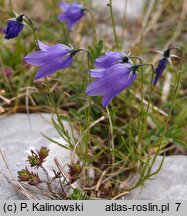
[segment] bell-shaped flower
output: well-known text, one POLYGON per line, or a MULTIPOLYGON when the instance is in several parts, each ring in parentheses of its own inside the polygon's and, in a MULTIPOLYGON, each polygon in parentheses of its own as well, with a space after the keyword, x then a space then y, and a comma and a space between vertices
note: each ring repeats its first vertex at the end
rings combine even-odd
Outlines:
POLYGON ((17 37, 23 28, 24 26, 25 25, 21 22, 23 22, 23 15, 21 15, 14 19, 14 18, 9 20, 7 24, 7 26, 3 31, 4 35, 5 33, 5 38, 7 39, 11 39, 17 37))
POLYGON ((102 71, 102 77, 98 77, 88 86, 86 90, 86 94, 90 96, 103 96, 102 103, 103 106, 105 107, 110 103, 112 99, 116 96, 122 91, 128 87, 133 83, 137 76, 136 73, 136 69, 140 66, 133 66, 127 63, 117 63, 106 69, 102 71))
POLYGON ((70 30, 71 28, 72 30, 73 26, 86 14, 84 13, 85 9, 82 5, 75 2, 70 5, 64 2, 62 2, 61 4, 60 2, 60 7, 63 11, 63 13, 62 13, 57 17, 59 21, 65 22, 70 30))
POLYGON ((39 66, 40 68, 36 73, 35 79, 37 79, 45 77, 50 75, 54 73, 58 70, 63 69, 68 67, 72 64, 73 58, 73 57, 77 51, 76 49, 70 48, 63 44, 58 44, 50 46, 45 45, 45 44, 40 41, 38 41, 40 50, 31 52, 31 53, 24 57, 24 59, 27 63, 32 65, 39 66))

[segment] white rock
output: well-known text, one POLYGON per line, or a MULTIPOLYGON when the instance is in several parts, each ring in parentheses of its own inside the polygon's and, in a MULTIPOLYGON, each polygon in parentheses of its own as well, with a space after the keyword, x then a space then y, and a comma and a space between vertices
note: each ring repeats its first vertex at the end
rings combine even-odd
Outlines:
MULTIPOLYGON (((49 138, 58 139, 64 146, 66 143, 59 135, 56 131, 51 122, 51 114, 29 114, 31 115, 23 114, 12 114, 14 115, 4 116, 0 118, 0 129, 1 133, 0 140, 0 148, 14 176, 17 178, 17 171, 25 168, 25 165, 29 165, 26 161, 29 153, 31 149, 35 149, 39 150, 43 146, 50 148, 50 153, 44 165, 49 172, 52 177, 53 174, 52 169, 58 170, 54 162, 55 156, 63 166, 64 166, 70 163, 70 151, 63 148, 47 140, 41 133, 46 134, 49 138)), ((15 191, 9 183, 3 178, 2 173, 7 175, 11 179, 8 173, 0 154, 0 199, 14 199, 19 198, 15 191)), ((67 122, 63 122, 66 128, 71 134, 71 130, 67 122)))
MULTIPOLYGON (((145 182, 145 186, 144 187, 140 187, 132 191, 129 195, 124 198, 129 199, 131 199, 150 200, 148 199, 155 200, 171 199, 176 200, 187 199, 187 174, 186 170, 187 164, 187 156, 183 155, 177 155, 173 156, 170 156, 166 157, 162 168, 160 172, 156 175, 154 180, 149 180, 145 182)), ((159 156, 158 159, 155 164, 154 169, 156 169, 160 163, 163 157, 159 156)))

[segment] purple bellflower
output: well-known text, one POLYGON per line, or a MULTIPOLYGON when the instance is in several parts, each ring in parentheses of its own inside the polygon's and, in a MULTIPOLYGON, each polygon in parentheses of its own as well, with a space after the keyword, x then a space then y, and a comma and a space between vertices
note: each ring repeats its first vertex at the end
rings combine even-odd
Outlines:
POLYGON ((112 99, 116 96, 122 91, 128 87, 133 83, 137 76, 136 72, 137 68, 141 65, 137 65, 133 66, 132 64, 128 62, 129 63, 118 63, 114 64, 110 67, 102 71, 102 76, 98 76, 87 88, 86 90, 86 94, 90 96, 103 96, 102 103, 103 106, 105 107, 110 103, 112 99))
POLYGON ((153 82, 154 87, 157 83, 163 72, 166 68, 169 62, 172 66, 171 57, 174 57, 179 58, 178 56, 171 54, 170 53, 170 49, 174 48, 172 47, 169 48, 167 48, 164 52, 160 51, 155 51, 157 52, 161 54, 162 54, 162 58, 159 61, 158 65, 155 69, 156 76, 155 77, 153 81, 153 82))
POLYGON ((73 3, 70 5, 64 2, 62 2, 61 4, 60 2, 60 7, 63 11, 63 13, 62 13, 57 17, 59 21, 66 22, 67 25, 69 29, 72 29, 73 27, 76 23, 77 22, 85 15, 84 10, 85 12, 85 8, 83 8, 83 6, 77 3, 73 3))
POLYGON ((5 38, 7 39, 11 39, 17 37, 19 33, 20 33, 24 26, 23 22, 22 24, 23 20, 23 15, 18 16, 14 21, 13 19, 8 21, 7 27, 3 30, 4 35, 5 33, 5 38))
POLYGON ((54 73, 58 70, 63 69, 68 67, 72 64, 73 58, 73 57, 76 53, 78 50, 71 48, 70 48, 63 44, 58 44, 50 46, 45 45, 45 44, 40 41, 38 41, 40 50, 31 52, 31 53, 24 57, 24 60, 29 64, 37 66, 40 66, 40 68, 36 73, 35 79, 37 79, 45 77, 50 75, 54 73))
POLYGON ((110 51, 108 52, 107 52, 103 55, 99 57, 95 60, 94 65, 97 68, 95 69, 91 69, 90 72, 91 77, 96 78, 100 78, 106 73, 104 73, 106 69, 114 65, 114 64, 121 63, 125 63, 130 65, 131 67, 132 63, 129 58, 127 54, 119 52, 116 52, 110 51))

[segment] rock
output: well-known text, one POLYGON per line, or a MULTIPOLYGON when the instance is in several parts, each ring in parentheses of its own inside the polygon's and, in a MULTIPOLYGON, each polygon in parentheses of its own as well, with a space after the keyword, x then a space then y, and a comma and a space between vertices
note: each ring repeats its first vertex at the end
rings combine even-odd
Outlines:
MULTIPOLYGON (((162 200, 164 199, 183 200, 187 199, 187 174, 186 170, 187 164, 187 156, 181 155, 173 155, 175 156, 170 156, 166 157, 162 168, 160 172, 155 176, 154 175, 155 180, 147 180, 144 187, 140 187, 133 190, 129 195, 124 198, 127 199, 149 200, 162 200)), ((163 157, 159 156, 155 164, 154 169, 159 166, 160 162, 161 162, 162 158, 163 157)))
MULTIPOLYGON (((47 140, 41 133, 42 133, 53 139, 57 140, 64 145, 67 143, 60 137, 56 130, 53 126, 50 120, 52 116, 49 114, 13 114, 15 115, 4 116, 0 118, 0 129, 1 133, 0 142, 0 148, 12 173, 17 180, 17 171, 25 168, 25 165, 28 165, 28 162, 26 162, 30 149, 39 149, 43 146, 50 148, 49 156, 44 164, 49 173, 52 177, 53 174, 53 169, 57 170, 57 166, 56 168, 54 161, 55 156, 63 166, 67 165, 70 161, 70 151, 63 148, 47 140)), ((0 154, 0 199, 23 199, 23 195, 19 194, 12 186, 11 181, 13 181, 12 177, 8 174, 7 169, 0 154), (4 176, 5 174, 10 181, 9 184, 4 176)), ((71 133, 71 129, 67 122, 63 122, 67 130, 71 133)))

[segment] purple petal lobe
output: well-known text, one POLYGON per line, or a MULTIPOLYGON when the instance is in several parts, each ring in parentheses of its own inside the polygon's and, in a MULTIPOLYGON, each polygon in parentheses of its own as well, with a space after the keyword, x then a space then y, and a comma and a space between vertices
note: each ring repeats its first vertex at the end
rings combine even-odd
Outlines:
POLYGON ((69 47, 68 47, 63 44, 58 44, 50 46, 46 45, 40 41, 38 40, 39 47, 41 51, 47 52, 50 53, 48 52, 62 53, 67 54, 69 51, 69 47))
POLYGON ((69 7, 69 5, 67 3, 63 2, 62 3, 61 1, 60 6, 63 10, 67 10, 69 7))
POLYGON ((38 42, 40 50, 44 51, 45 53, 47 50, 48 47, 50 47, 44 44, 44 43, 39 40, 38 41, 38 42))

